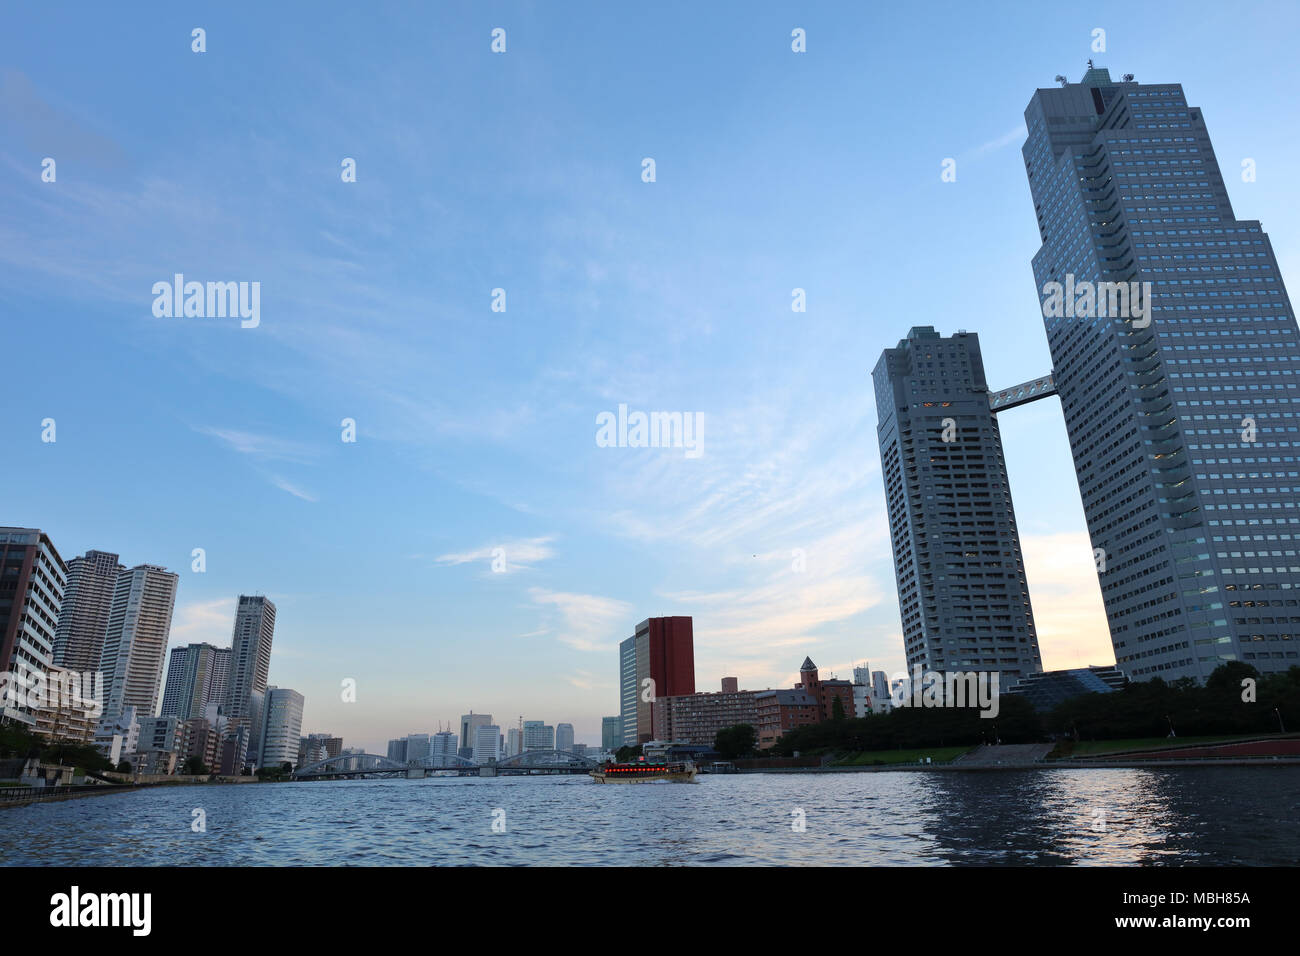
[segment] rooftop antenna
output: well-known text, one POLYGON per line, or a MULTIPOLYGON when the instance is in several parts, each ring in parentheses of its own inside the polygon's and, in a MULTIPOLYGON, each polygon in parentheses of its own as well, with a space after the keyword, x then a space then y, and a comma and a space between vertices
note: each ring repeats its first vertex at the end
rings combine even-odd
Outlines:
POLYGON ((1087 65, 1089 70, 1094 69, 1094 62, 1091 58, 1087 60, 1087 65))
POLYGON ((1134 81, 1134 74, 1129 73, 1122 76, 1122 82, 1126 82, 1126 83, 1134 81))
POLYGON ((1063 75, 1058 74, 1055 78, 1056 81, 1059 82, 1062 87, 1066 86, 1068 83, 1068 79, 1063 75))

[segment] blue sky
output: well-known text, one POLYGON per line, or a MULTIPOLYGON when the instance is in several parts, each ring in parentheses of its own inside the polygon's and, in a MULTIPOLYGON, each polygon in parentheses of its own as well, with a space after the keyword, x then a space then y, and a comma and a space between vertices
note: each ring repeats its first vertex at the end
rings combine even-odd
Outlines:
MULTIPOLYGON (((473 711, 575 724, 579 741, 598 742, 600 716, 616 712, 617 643, 648 615, 694 615, 698 688, 733 674, 747 687, 792 685, 804 655, 844 677, 856 661, 893 672, 904 665, 869 382, 877 357, 916 324, 979 331, 991 383, 1012 385, 1051 368, 1029 264, 1038 242, 1022 161, 1023 111, 1035 88, 1082 75, 1087 59, 1147 82, 1180 82, 1207 120, 1238 216, 1263 220, 1288 279, 1300 268, 1300 124, 1295 121, 1297 7, 1280 4, 1090 4, 1086 12, 1023 4, 880 9, 864 4, 410 4, 321 9, 313 4, 141 7, 128 19, 98 4, 9 9, 0 51, 0 305, 7 355, 0 523, 46 528, 66 559, 95 547, 182 573, 171 641, 228 643, 237 593, 268 593, 280 608, 270 680, 306 694, 305 731, 331 731, 368 748, 473 711), (154 318, 151 287, 178 272, 193 280, 261 282, 261 325, 243 330, 236 319, 154 318), (596 447, 596 416, 619 407, 702 414, 704 454, 688 460, 679 449, 596 447), (1257 161, 1256 183, 1234 175, 1243 157, 1257 161), (807 53, 790 52, 793 28, 807 30, 807 53), (342 158, 356 159, 357 182, 340 181, 342 158), (940 182, 940 163, 957 159, 957 182, 940 182), (357 703, 341 702, 342 679, 357 680, 357 703), (358 441, 341 441, 341 419, 356 419, 358 441), (206 29, 206 53, 191 52, 192 28, 206 29), (494 27, 506 29, 506 53, 489 50, 494 27), (57 181, 41 182, 42 158, 56 159, 57 181), (794 287, 806 289, 807 312, 790 311, 794 287), (43 418, 56 419, 57 442, 41 442, 43 418), (195 547, 206 549, 206 573, 189 570, 195 547), (506 312, 491 311, 492 289, 506 289, 506 312), (1106 29, 1106 53, 1090 50, 1095 27, 1106 29), (642 182, 642 158, 656 160, 656 182, 642 182), (492 548, 504 548, 506 572, 491 570, 492 548)), ((1005 416, 1003 433, 1046 667, 1113 662, 1058 404, 1048 399, 1005 416)))

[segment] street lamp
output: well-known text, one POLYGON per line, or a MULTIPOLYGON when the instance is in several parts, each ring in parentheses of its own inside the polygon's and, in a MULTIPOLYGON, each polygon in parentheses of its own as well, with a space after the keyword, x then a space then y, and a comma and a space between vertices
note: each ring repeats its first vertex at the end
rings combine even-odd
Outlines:
POLYGON ((1284 724, 1282 716, 1279 708, 1275 706, 1274 712, 1277 717, 1279 722, 1280 732, 1284 734, 1286 733, 1284 724))
POLYGON ((1171 717, 1166 714, 1166 718, 1169 723, 1170 730, 1169 737, 1176 737, 1176 733, 1173 726, 1171 717))

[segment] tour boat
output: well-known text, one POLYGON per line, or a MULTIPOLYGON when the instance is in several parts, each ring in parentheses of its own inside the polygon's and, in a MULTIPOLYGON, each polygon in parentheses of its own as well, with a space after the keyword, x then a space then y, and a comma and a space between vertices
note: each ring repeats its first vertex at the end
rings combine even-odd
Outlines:
POLYGON ((600 783, 636 783, 662 780, 677 783, 692 783, 698 771, 692 762, 653 762, 639 761, 630 763, 608 763, 597 769, 590 771, 590 776, 600 783))

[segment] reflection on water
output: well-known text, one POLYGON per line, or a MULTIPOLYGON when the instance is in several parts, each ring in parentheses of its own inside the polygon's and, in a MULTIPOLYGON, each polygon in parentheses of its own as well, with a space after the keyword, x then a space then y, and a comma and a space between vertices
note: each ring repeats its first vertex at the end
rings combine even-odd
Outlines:
POLYGON ((825 865, 1208 865, 1300 863, 1300 768, 1211 768, 1166 770, 1074 770, 937 773, 868 773, 705 776, 695 785, 653 784, 599 787, 584 777, 451 778, 167 788, 0 810, 0 862, 9 865, 729 865, 742 864, 825 865), (207 832, 191 832, 194 808, 205 809, 207 832), (493 832, 494 810, 504 810, 506 833, 493 832))

